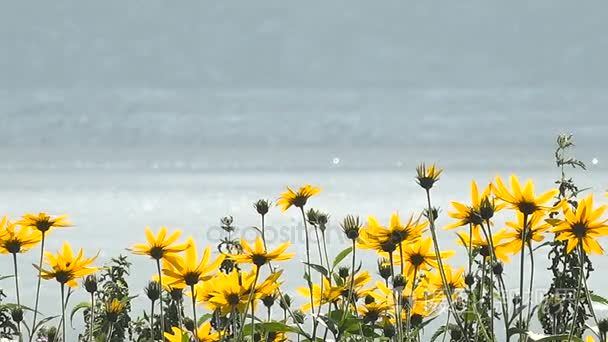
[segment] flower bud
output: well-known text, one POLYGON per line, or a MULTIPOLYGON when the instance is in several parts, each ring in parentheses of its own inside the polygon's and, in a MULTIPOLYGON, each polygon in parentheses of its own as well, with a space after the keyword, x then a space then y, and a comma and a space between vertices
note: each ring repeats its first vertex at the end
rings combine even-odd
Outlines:
POLYGON ((357 239, 359 235, 359 230, 360 230, 362 226, 361 224, 358 216, 356 217, 351 215, 347 215, 341 224, 342 229, 348 239, 353 240, 353 241, 357 239))
POLYGON ((154 281, 150 281, 146 287, 145 286, 144 291, 148 298, 153 302, 159 299, 161 295, 161 290, 160 285, 158 282, 154 281))
POLYGON ((406 284, 406 279, 400 274, 398 274, 394 276, 393 281, 393 289, 400 292, 403 290, 406 284))
POLYGON ((279 305, 283 310, 287 310, 291 305, 292 300, 290 296, 287 294, 285 294, 282 299, 281 301, 280 299, 279 305))
POLYGON ((473 274, 472 273, 468 273, 465 277, 465 283, 467 286, 472 287, 473 286, 475 282, 475 278, 473 274))
POLYGON ((89 275, 85 278, 84 285, 85 288, 88 293, 94 293, 96 292, 98 288, 98 284, 97 277, 93 274, 91 275, 89 275))
POLYGON ((338 268, 338 273, 341 278, 345 279, 349 276, 350 270, 348 267, 342 266, 338 268))
POLYGON ((502 274, 504 270, 503 264, 501 262, 497 262, 493 265, 492 270, 492 272, 496 275, 502 275, 502 274))
POLYGON ((418 184, 424 189, 428 191, 433 187, 434 183, 438 181, 439 177, 442 172, 442 170, 438 168, 433 164, 427 168, 425 164, 421 163, 416 169, 417 174, 416 177, 418 184))
POLYGON ((258 213, 259 214, 263 216, 267 214, 269 210, 270 204, 271 204, 268 200, 260 199, 253 204, 254 207, 258 213))
POLYGON ((24 312, 23 311, 20 307, 16 307, 12 310, 11 311, 11 317, 13 321, 19 324, 23 319, 24 312))
POLYGON ((301 310, 297 310, 293 312, 293 317, 299 324, 303 324, 304 323, 305 315, 301 310))
POLYGON ((267 308, 271 308, 273 306, 276 299, 276 295, 274 294, 270 294, 272 295, 267 295, 263 297, 261 299, 263 303, 267 308))
POLYGON ((390 262, 383 258, 378 259, 378 270, 379 274, 383 279, 387 280, 391 275, 391 267, 390 262))

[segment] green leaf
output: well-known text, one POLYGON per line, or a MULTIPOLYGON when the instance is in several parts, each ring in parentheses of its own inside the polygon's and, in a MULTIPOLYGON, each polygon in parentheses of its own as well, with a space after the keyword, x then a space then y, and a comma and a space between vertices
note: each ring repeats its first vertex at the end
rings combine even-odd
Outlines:
POLYGON ((447 326, 441 326, 441 327, 437 329, 431 337, 430 342, 433 342, 442 335, 445 334, 447 334, 449 330, 447 326))
POLYGON ((347 248, 341 251, 335 258, 333 262, 333 266, 332 267, 334 268, 345 258, 352 252, 352 247, 347 247, 347 248))
POLYGON ((212 313, 206 313, 208 314, 203 314, 202 316, 198 318, 197 326, 199 326, 209 319, 210 319, 214 316, 213 315, 212 313))
POLYGON ((90 303, 88 302, 82 302, 76 305, 75 305, 70 314, 70 324, 73 329, 73 318, 75 314, 79 311, 83 309, 87 309, 91 307, 90 303))
POLYGON ((290 326, 281 322, 278 322, 274 321, 272 322, 265 322, 256 324, 256 326, 258 326, 265 332, 292 332, 296 333, 300 331, 295 327, 290 326))
POLYGON ((60 316, 56 315, 54 316, 50 316, 45 318, 41 320, 33 327, 31 335, 34 335, 43 325, 52 320, 60 316))
POLYGON ((608 299, 605 298, 599 295, 595 294, 590 294, 590 297, 591 301, 605 305, 608 305, 608 299))
MULTIPOLYGON (((557 342, 568 341, 569 339, 569 334, 554 335, 548 336, 538 335, 527 331, 527 335, 530 341, 537 342, 557 342)), ((572 336, 571 341, 578 342, 583 342, 583 340, 582 339, 575 336, 572 336)))
POLYGON ((323 275, 323 276, 328 277, 329 273, 327 269, 321 265, 311 263, 303 262, 305 264, 309 266, 315 270, 323 275))

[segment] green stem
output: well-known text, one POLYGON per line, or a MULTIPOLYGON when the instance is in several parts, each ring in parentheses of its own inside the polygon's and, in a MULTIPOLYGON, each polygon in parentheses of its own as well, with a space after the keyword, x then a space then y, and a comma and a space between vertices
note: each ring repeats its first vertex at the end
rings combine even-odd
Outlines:
POLYGON ((110 322, 108 326, 108 330, 106 338, 106 342, 111 342, 112 335, 113 331, 113 322, 110 322))
MULTIPOLYGON (((198 342, 198 337, 196 333, 196 331, 198 326, 196 308, 196 297, 194 284, 190 286, 192 301, 193 319, 194 331, 193 336, 194 334, 194 340, 198 342)), ((163 334, 164 336, 164 331, 163 334)))
POLYGON ((399 247, 400 261, 401 264, 400 265, 401 274, 404 274, 404 265, 403 252, 402 243, 404 242, 399 242, 398 247, 399 247))
MULTIPOLYGON (((20 298, 19 285, 18 276, 17 255, 16 253, 12 253, 13 259, 14 272, 15 284, 17 307, 20 311, 21 309, 20 298)), ((21 333, 21 327, 20 329, 21 322, 18 322, 17 326, 18 334, 20 339, 22 338, 21 333)))
POLYGON ((531 261, 530 268, 529 290, 528 304, 527 311, 527 321, 526 326, 528 325, 531 319, 532 311, 531 312, 532 300, 532 294, 534 282, 535 262, 533 253, 533 249, 530 240, 529 242, 528 240, 527 245, 530 255, 530 263, 531 261))
MULTIPOLYGON (((160 309, 160 318, 161 336, 164 336, 165 328, 164 312, 163 303, 163 292, 164 290, 162 278, 162 274, 160 264, 160 260, 156 258, 156 263, 159 280, 160 294, 160 299, 159 303, 160 309)), ((192 293, 194 300, 194 290, 192 293)), ((195 321, 195 325, 196 327, 196 323, 195 321)))
POLYGON ((261 231, 264 248, 265 253, 267 251, 267 247, 265 235, 265 215, 261 215, 261 231))
POLYGON ((94 293, 95 292, 91 293, 91 307, 90 311, 91 313, 89 325, 89 342, 93 341, 94 330, 95 318, 95 300, 94 293))
MULTIPOLYGON (((151 310, 150 321, 150 325, 152 340, 154 341, 156 340, 155 336, 154 321, 154 313, 155 301, 153 300, 151 300, 151 310)), ((161 332, 161 335, 163 335, 163 332, 161 332)))
POLYGON ((445 342, 445 339, 448 334, 449 330, 449 325, 451 313, 452 312, 448 311, 447 316, 446 325, 445 323, 445 328, 442 339, 442 342, 445 342))
POLYGON ((45 240, 45 233, 43 230, 41 233, 41 243, 40 256, 38 266, 38 275, 36 293, 34 310, 33 314, 32 331, 29 341, 32 342, 33 338, 34 338, 36 326, 38 309, 39 305, 39 300, 41 281, 42 264, 43 260, 45 240))
MULTIPOLYGON (((255 275, 253 283, 250 288, 249 290, 249 294, 247 303, 245 308, 244 313, 240 321, 244 322, 243 323, 239 332, 238 337, 239 335, 238 341, 241 341, 241 338, 245 324, 247 312, 249 311, 249 308, 250 304, 253 308, 253 303, 252 303, 254 296, 255 289, 259 275, 259 267, 255 266, 255 275)), ((251 330, 252 336, 253 338, 254 332, 254 318, 252 313, 251 330)))
MULTIPOLYGON (((303 222, 305 230, 305 243, 306 247, 307 269, 308 277, 307 281, 309 286, 311 306, 311 311, 314 315, 315 310, 314 305, 313 290, 311 278, 312 277, 311 273, 310 258, 310 247, 308 229, 307 223, 305 215, 304 206, 300 207, 303 222)), ((315 318, 313 321, 313 340, 316 339, 316 332, 318 323, 315 318)))
POLYGON ((579 309, 580 299, 580 293, 582 288, 583 278, 583 261, 584 261, 583 257, 582 248, 578 244, 577 249, 579 256, 579 268, 580 266, 578 277, 577 290, 575 294, 575 302, 572 322, 571 322, 569 335, 568 342, 571 342, 574 335, 575 326, 579 309))
POLYGON ((62 315, 62 323, 61 321, 62 327, 62 342, 66 342, 66 338, 65 317, 65 305, 66 307, 65 298, 65 284, 61 282, 61 295, 62 315))
MULTIPOLYGON (((524 283, 524 268, 525 262, 524 264, 525 250, 525 242, 527 238, 527 228, 528 214, 523 214, 523 225, 521 234, 520 238, 521 238, 520 266, 520 273, 519 292, 520 306, 523 305, 524 299, 523 301, 524 283)), ((519 319, 520 327, 524 330, 526 329, 526 325, 523 321, 523 310, 519 310, 519 319)), ((523 340, 525 341, 526 339, 525 335, 520 334, 520 341, 523 340)))
POLYGON ((438 262, 439 270, 440 275, 442 279, 444 290, 450 310, 454 312, 454 317, 455 321, 465 337, 466 338, 469 336, 461 321, 459 316, 457 315, 453 304, 451 290, 447 284, 447 280, 438 242, 434 221, 433 212, 431 204, 430 192, 427 188, 426 192, 428 211, 428 218, 430 225, 430 229, 431 233, 436 256, 438 262))

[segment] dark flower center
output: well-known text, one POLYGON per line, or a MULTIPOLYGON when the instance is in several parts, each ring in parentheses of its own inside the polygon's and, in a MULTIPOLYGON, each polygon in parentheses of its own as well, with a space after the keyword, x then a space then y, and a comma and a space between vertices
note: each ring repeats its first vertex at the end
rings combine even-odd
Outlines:
POLYGON ((240 300, 240 299, 238 295, 233 293, 234 294, 231 294, 227 295, 226 299, 229 305, 234 306, 238 304, 240 300))
POLYGON ((396 247, 395 243, 394 243, 391 241, 387 241, 382 244, 381 247, 384 252, 391 253, 395 251, 396 247))
POLYGON ((481 246, 479 251, 481 256, 485 257, 488 257, 490 255, 490 251, 489 246, 485 245, 483 246, 481 246))
POLYGON ((48 231, 52 225, 52 222, 50 222, 47 220, 36 221, 36 227, 39 231, 44 232, 48 231))
POLYGON ((585 237, 587 232, 587 228, 585 224, 579 222, 571 226, 572 233, 578 238, 583 238, 585 237))
MULTIPOLYGON (((68 271, 59 271, 55 273, 55 278, 59 283, 64 284, 71 280, 73 277, 72 278, 72 273, 68 271)), ((66 264, 66 266, 67 266, 69 267, 70 266, 66 264)))
POLYGON ((413 314, 411 317, 410 321, 412 326, 416 327, 420 325, 421 324, 423 320, 423 316, 419 314, 413 314))
POLYGON ((390 235, 390 241, 391 241, 396 244, 401 242, 406 239, 407 235, 407 232, 403 231, 392 231, 390 235))
POLYGON ((191 286, 195 285, 199 282, 200 278, 200 274, 197 272, 189 272, 184 275, 184 283, 185 281, 186 285, 191 286))
POLYGON ((474 225, 479 225, 483 223, 483 220, 480 214, 477 212, 471 209, 468 219, 470 223, 471 223, 474 225))
POLYGON ((415 266, 419 266, 423 264, 425 259, 423 258, 425 257, 419 254, 415 254, 410 257, 410 262, 415 266))
POLYGON ((21 242, 16 240, 9 240, 4 243, 4 247, 9 253, 14 254, 19 253, 21 249, 21 242))
POLYGON ((153 246, 155 247, 150 248, 149 254, 152 258, 156 260, 160 260, 163 256, 164 252, 164 250, 162 247, 158 246, 153 246))
POLYGON ((535 203, 527 202, 522 202, 518 204, 518 208, 522 213, 526 215, 530 215, 534 213, 538 208, 536 204, 535 203))
POLYGON ((259 267, 263 265, 268 261, 266 256, 264 255, 259 254, 256 254, 252 255, 252 263, 259 267))
POLYGON ((296 196, 293 200, 293 205, 299 208, 301 208, 305 206, 307 202, 308 197, 301 195, 296 195, 296 196))

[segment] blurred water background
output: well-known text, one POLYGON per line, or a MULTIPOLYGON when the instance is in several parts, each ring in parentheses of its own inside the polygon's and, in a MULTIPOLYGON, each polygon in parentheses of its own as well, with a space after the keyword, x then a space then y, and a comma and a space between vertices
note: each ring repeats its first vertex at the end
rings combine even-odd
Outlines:
MULTIPOLYGON (((534 178, 538 191, 549 188, 559 175, 554 162, 555 137, 560 133, 574 133, 577 144, 575 155, 588 165, 588 172, 573 171, 576 182, 601 196, 608 187, 606 143, 608 101, 606 24, 601 15, 608 7, 602 2, 577 3, 542 1, 502 4, 479 1, 455 4, 345 1, 295 3, 285 1, 218 3, 111 2, 82 4, 65 0, 45 4, 22 2, 1 5, 0 18, 0 128, 0 213, 16 218, 29 210, 70 215, 75 227, 53 233, 47 247, 55 251, 65 239, 92 254, 99 250, 101 262, 126 251, 126 247, 143 240, 144 226, 179 228, 196 238, 200 246, 217 243, 220 217, 232 214, 240 231, 250 237, 258 220, 251 203, 260 198, 275 200, 286 185, 315 184, 323 188, 321 195, 310 200, 311 206, 331 213, 330 254, 334 255, 347 246, 336 224, 347 214, 374 215, 385 222, 394 210, 404 215, 421 212, 425 204, 422 190, 414 183, 415 166, 422 161, 439 163, 446 170, 434 194, 435 205, 442 207, 440 226, 450 222, 445 214, 451 200, 468 200, 470 179, 485 183, 498 174, 534 178)), ((272 210, 268 217, 273 245, 290 239, 299 255, 288 263, 287 288, 300 284, 304 244, 298 213, 272 210)), ((149 260, 133 257, 132 288, 139 306, 145 303, 142 288, 155 268, 149 260)), ((36 261, 36 251, 21 257, 23 293, 32 293, 36 280, 28 265, 36 261)), ((55 313, 57 284, 43 281, 42 313, 55 313)), ((457 249, 454 232, 441 232, 442 246, 457 249)), ((12 272, 9 257, 0 259, 0 276, 12 272)), ((545 273, 537 272, 537 287, 542 290, 550 280, 545 273)), ((542 249, 536 263, 539 272, 548 265, 542 249)), ((605 257, 593 257, 597 270, 608 267, 605 257)), ((373 270, 375 258, 365 253, 361 261, 373 270)), ((453 263, 461 265, 465 255, 461 248, 453 263)), ((5 280, 0 286, 12 294, 12 282, 5 280)), ((599 276, 590 278, 591 286, 601 283, 599 276)), ((517 267, 510 266, 507 275, 517 274, 517 267)))

